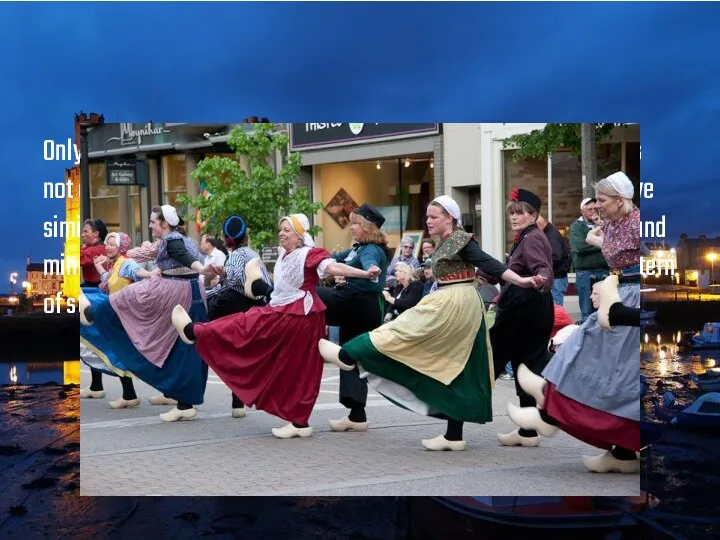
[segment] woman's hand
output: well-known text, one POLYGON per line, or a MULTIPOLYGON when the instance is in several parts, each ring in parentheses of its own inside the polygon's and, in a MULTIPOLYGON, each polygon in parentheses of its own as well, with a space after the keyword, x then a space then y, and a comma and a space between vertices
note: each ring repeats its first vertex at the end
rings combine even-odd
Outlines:
POLYGON ((373 279, 380 275, 381 273, 381 269, 373 264, 366 272, 368 280, 369 279, 373 279))
POLYGON ((520 277, 521 281, 518 285, 524 288, 531 288, 540 289, 543 287, 547 280, 545 277, 538 275, 530 277, 520 277))
POLYGON ((215 271, 213 265, 206 265, 201 269, 199 273, 205 275, 212 276, 216 276, 215 271))
POLYGON ((93 260, 94 265, 102 265, 106 264, 108 260, 107 256, 103 255, 98 255, 100 256, 95 256, 93 260))
POLYGON ((223 265, 213 265, 212 267, 214 272, 216 276, 223 277, 225 276, 225 270, 223 265))
POLYGON ((383 290, 383 296, 386 301, 392 304, 394 304, 394 299, 388 290, 383 290))

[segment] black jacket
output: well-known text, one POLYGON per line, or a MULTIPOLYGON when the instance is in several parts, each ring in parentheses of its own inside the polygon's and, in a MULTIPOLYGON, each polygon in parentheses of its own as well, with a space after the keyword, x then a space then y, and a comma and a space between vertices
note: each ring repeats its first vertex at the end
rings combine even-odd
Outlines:
POLYGON ((553 271, 555 279, 566 278, 571 266, 571 258, 570 249, 567 242, 556 228, 549 222, 544 230, 544 232, 550 243, 552 249, 553 271))

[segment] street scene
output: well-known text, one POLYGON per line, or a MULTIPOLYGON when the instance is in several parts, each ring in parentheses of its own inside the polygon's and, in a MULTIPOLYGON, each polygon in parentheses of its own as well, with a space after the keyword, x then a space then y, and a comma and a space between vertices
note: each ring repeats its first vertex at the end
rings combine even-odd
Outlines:
MULTIPOLYGON (((344 407, 338 403, 339 370, 331 365, 324 369, 319 397, 312 413, 313 436, 306 440, 276 440, 269 430, 282 424, 278 418, 248 409, 246 418, 231 418, 231 393, 215 374, 210 373, 204 402, 194 420, 168 424, 159 421, 158 414, 169 408, 150 405, 147 400, 158 392, 140 382, 135 385, 141 404, 137 409, 110 410, 105 399, 81 399, 81 495, 289 495, 327 496, 350 495, 366 496, 441 495, 556 495, 637 495, 640 481, 636 475, 598 475, 587 472, 579 456, 596 452, 592 447, 563 434, 546 440, 537 448, 509 448, 498 445, 496 434, 514 429, 505 411, 507 402, 515 400, 513 381, 498 380, 493 395, 493 423, 467 427, 468 449, 464 452, 428 452, 419 441, 444 432, 444 422, 405 411, 370 390, 366 410, 371 429, 364 433, 334 433, 328 426, 328 420, 344 415, 344 407)), ((120 396, 121 388, 116 379, 105 382, 109 400, 120 396)), ((90 370, 84 365, 81 371, 81 388, 90 385, 90 370)))
MULTIPOLYGON (((417 495, 638 496, 641 459, 638 372, 640 254, 638 197, 639 129, 636 124, 557 124, 569 145, 592 133, 598 143, 595 178, 581 174, 583 163, 570 151, 539 155, 534 142, 546 125, 485 124, 518 149, 467 145, 467 136, 479 128, 471 124, 272 124, 267 118, 249 117, 240 124, 113 124, 94 112, 75 116, 80 160, 66 176, 80 180, 82 286, 78 290, 81 355, 81 492, 85 495, 235 495, 239 484, 246 495, 417 495), (482 159, 504 159, 505 174, 491 173, 478 187, 459 184, 458 167, 473 175, 472 150, 482 159), (482 191, 493 184, 504 194, 500 200, 482 191)), ((557 145, 556 127, 547 136, 557 145)))

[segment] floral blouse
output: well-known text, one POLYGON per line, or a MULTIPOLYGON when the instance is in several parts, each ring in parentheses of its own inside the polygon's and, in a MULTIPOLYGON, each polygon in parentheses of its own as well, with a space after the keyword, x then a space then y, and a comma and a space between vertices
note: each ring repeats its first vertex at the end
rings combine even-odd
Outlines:
POLYGON ((622 219, 617 221, 606 221, 602 226, 603 237, 602 253, 610 267, 614 270, 621 270, 640 264, 640 212, 637 208, 622 219))

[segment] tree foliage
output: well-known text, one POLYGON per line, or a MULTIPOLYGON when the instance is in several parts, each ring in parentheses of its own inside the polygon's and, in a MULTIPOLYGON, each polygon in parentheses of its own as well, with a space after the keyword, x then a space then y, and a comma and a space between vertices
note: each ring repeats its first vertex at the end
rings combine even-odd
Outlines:
MULTIPOLYGON (((285 134, 274 131, 272 123, 253 124, 253 132, 248 132, 242 127, 235 127, 229 135, 227 145, 236 153, 234 158, 215 156, 201 160, 191 176, 199 185, 203 184, 210 195, 206 197, 201 194, 197 197, 182 196, 178 200, 191 208, 199 210, 204 232, 215 235, 220 235, 223 220, 229 215, 238 214, 244 219, 250 231, 250 243, 255 248, 277 244, 278 219, 292 213, 302 213, 310 217, 322 208, 322 203, 312 203, 306 189, 298 187, 297 182, 301 165, 301 155, 292 152, 280 170, 276 172, 275 163, 277 152, 287 153, 288 138, 285 134)), ((321 229, 315 225, 309 232, 315 236, 321 229)), ((185 221, 196 221, 195 215, 191 215, 185 221)))
MULTIPOLYGON (((515 135, 503 141, 504 148, 516 148, 512 161, 517 162, 527 159, 547 160, 547 156, 560 148, 568 148, 575 156, 580 156, 581 146, 581 123, 547 123, 543 129, 534 130, 529 133, 515 135)), ((619 126, 625 127, 627 124, 613 123, 596 123, 596 142, 599 143, 609 138, 614 127, 619 126)))

